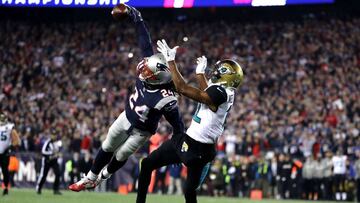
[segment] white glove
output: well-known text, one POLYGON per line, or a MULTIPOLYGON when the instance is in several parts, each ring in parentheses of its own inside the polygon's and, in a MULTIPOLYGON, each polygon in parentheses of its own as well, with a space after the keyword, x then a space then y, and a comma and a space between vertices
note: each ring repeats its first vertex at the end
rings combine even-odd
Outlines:
POLYGON ((173 48, 172 49, 169 47, 164 39, 160 40, 162 41, 158 40, 157 43, 157 50, 164 55, 165 59, 169 62, 170 61, 174 61, 175 59, 176 53, 178 46, 176 46, 173 48))
POLYGON ((197 61, 196 74, 204 74, 205 72, 205 70, 207 66, 207 58, 204 56, 197 58, 197 61))

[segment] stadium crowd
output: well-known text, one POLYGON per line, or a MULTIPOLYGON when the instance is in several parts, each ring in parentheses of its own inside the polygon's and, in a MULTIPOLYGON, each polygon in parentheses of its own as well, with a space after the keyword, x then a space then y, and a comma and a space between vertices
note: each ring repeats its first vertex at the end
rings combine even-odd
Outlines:
MULTIPOLYGON (((204 23, 189 21, 171 22, 148 21, 153 40, 165 38, 173 45, 180 45, 177 61, 188 81, 195 84, 195 58, 202 55, 207 56, 211 65, 221 58, 232 58, 242 62, 246 76, 244 84, 239 89, 233 109, 227 121, 226 130, 218 144, 218 157, 212 167, 204 193, 218 195, 249 196, 252 189, 257 188, 263 190, 264 197, 319 199, 339 198, 326 193, 337 189, 328 187, 335 174, 325 166, 331 156, 347 155, 346 185, 340 188, 341 192, 355 190, 351 183, 357 180, 360 189, 360 165, 359 161, 360 137, 360 18, 351 18, 346 20, 336 19, 321 20, 313 18, 297 22, 266 22, 246 23, 217 21, 204 23)), ((0 21, 0 33, 12 33, 0 35, 0 88, 0 109, 8 114, 21 134, 22 142, 20 151, 39 151, 45 137, 49 136, 51 129, 56 129, 64 152, 95 153, 100 146, 109 126, 123 110, 127 98, 133 89, 136 67, 141 58, 134 27, 129 23, 97 22, 39 23, 0 21)), ((189 126, 195 106, 190 100, 180 97, 179 101, 185 124, 189 126)), ((352 196, 348 192, 347 199, 352 196)))

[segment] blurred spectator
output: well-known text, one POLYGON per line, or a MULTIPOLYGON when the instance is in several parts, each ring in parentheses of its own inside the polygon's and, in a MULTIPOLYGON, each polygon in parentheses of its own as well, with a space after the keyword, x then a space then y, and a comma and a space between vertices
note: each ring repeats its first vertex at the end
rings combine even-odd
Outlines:
POLYGON ((291 172, 293 165, 292 161, 290 160, 290 156, 287 154, 281 154, 279 158, 278 173, 278 185, 280 197, 282 199, 286 199, 290 198, 291 182, 291 172))
POLYGON ((75 152, 73 155, 72 159, 68 160, 66 163, 66 171, 68 171, 70 178, 70 184, 71 184, 80 180, 81 177, 80 172, 80 157, 79 153, 75 152))
POLYGON ((323 179, 322 184, 323 182, 323 192, 322 199, 327 200, 331 200, 333 196, 332 183, 332 166, 333 168, 332 159, 332 153, 331 151, 327 151, 325 152, 325 156, 322 160, 321 162, 322 167, 323 179))
POLYGON ((356 172, 357 176, 356 178, 357 190, 356 192, 357 196, 357 201, 360 202, 360 153, 358 150, 357 155, 357 159, 355 163, 356 172))
POLYGON ((161 194, 165 194, 166 192, 166 179, 167 171, 167 166, 164 166, 156 170, 156 172, 154 186, 153 192, 156 193, 161 194))
POLYGON ((265 157, 260 157, 257 163, 257 169, 255 177, 255 188, 257 188, 261 190, 265 198, 269 198, 270 196, 270 185, 272 176, 272 173, 270 165, 264 158, 265 157))
POLYGON ((169 181, 169 185, 167 194, 174 194, 175 190, 177 195, 181 195, 183 192, 182 188, 181 175, 182 165, 178 164, 180 165, 173 165, 169 166, 169 172, 170 176, 169 181))
POLYGON ((343 156, 343 152, 341 148, 339 148, 336 153, 336 155, 332 158, 333 166, 334 181, 335 191, 335 197, 337 201, 339 201, 343 200, 343 201, 347 200, 347 196, 345 188, 347 186, 345 186, 347 167, 347 158, 344 154, 343 156))
POLYGON ((88 173, 91 168, 93 162, 93 158, 92 158, 90 153, 88 152, 84 153, 84 154, 83 158, 80 159, 79 164, 79 168, 81 175, 84 175, 88 173))

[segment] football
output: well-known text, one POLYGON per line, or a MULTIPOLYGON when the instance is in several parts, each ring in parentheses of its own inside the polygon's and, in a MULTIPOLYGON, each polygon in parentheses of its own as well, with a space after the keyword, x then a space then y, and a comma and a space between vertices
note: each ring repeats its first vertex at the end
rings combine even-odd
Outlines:
POLYGON ((122 3, 118 5, 113 8, 111 13, 114 19, 117 20, 123 20, 127 18, 128 16, 129 9, 128 8, 125 4, 122 3))

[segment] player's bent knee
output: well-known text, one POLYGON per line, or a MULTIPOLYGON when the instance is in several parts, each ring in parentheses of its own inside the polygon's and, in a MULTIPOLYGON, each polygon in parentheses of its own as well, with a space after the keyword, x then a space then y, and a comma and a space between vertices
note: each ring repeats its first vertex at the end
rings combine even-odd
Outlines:
POLYGON ((115 156, 116 160, 119 161, 125 161, 127 158, 128 160, 128 158, 131 154, 124 153, 118 152, 117 152, 115 156))
POLYGON ((116 148, 117 147, 113 144, 111 144, 110 139, 107 138, 109 137, 107 137, 102 144, 101 148, 102 148, 103 151, 108 152, 115 152, 116 148))
POLYGON ((151 159, 145 158, 141 161, 141 170, 144 171, 149 171, 153 170, 152 164, 150 160, 151 159))

